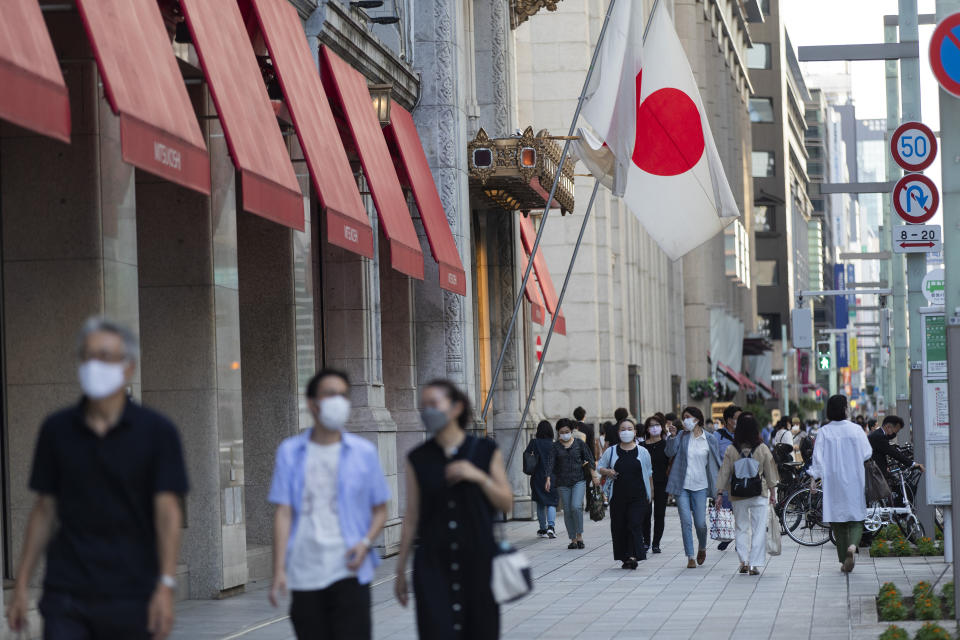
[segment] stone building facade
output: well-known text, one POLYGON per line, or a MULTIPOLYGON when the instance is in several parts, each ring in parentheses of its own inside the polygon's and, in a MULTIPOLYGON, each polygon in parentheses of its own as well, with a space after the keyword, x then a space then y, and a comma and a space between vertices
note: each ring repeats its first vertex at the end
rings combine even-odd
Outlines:
MULTIPOLYGON (((672 411, 689 401, 688 380, 724 380, 710 347, 718 342, 717 316, 728 321, 719 325, 739 325, 739 339, 753 331, 757 311, 751 280, 753 250, 751 227, 753 188, 750 173, 750 125, 747 103, 751 88, 744 59, 751 40, 749 22, 760 18, 759 5, 738 0, 660 0, 661 8, 670 11, 698 83, 728 180, 743 216, 725 231, 676 262, 669 260, 622 202, 604 189, 600 189, 565 301, 568 334, 553 342, 539 393, 543 415, 553 419, 569 415, 574 407, 582 404, 593 422, 611 419, 616 407, 628 407, 633 415, 643 418, 655 411, 672 411)), ((542 14, 516 30, 520 122, 535 121, 559 133, 569 126, 608 4, 594 0, 564 0, 554 13, 542 14)), ((577 208, 572 216, 549 218, 543 241, 551 270, 564 276, 594 180, 585 175, 577 179, 577 208)), ((724 364, 739 372, 743 368, 739 357, 724 364)), ((642 2, 647 15, 655 1, 642 2)), ((741 401, 746 396, 733 386, 741 401)))

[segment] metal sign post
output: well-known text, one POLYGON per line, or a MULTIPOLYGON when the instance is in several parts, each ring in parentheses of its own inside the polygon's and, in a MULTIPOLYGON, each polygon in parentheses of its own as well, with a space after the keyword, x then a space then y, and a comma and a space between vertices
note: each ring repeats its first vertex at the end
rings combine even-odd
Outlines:
MULTIPOLYGON (((939 97, 942 156, 946 161, 941 163, 944 203, 943 210, 944 244, 952 249, 944 252, 947 365, 948 371, 960 371, 960 165, 954 160, 960 156, 960 100, 943 89, 943 79, 937 78, 942 82, 939 97)), ((942 67, 942 59, 948 39, 943 31, 960 24, 960 0, 936 0, 937 16, 940 23, 931 41, 930 53, 931 65, 936 69, 938 61, 942 67)), ((948 421, 953 424, 960 424, 960 386, 955 375, 948 387, 948 421)), ((949 437, 949 467, 960 469, 960 437, 949 437)), ((960 548, 960 525, 947 532, 945 519, 945 538, 950 535, 953 550, 960 548)), ((960 501, 951 498, 951 523, 960 524, 960 501)), ((950 480, 951 496, 960 496, 960 473, 952 473, 950 480)), ((960 584, 960 563, 953 562, 953 584, 960 584)), ((960 589, 955 593, 955 607, 960 607, 960 589)), ((956 72, 960 78, 960 68, 956 72)), ((949 46, 954 46, 951 40, 949 46)))

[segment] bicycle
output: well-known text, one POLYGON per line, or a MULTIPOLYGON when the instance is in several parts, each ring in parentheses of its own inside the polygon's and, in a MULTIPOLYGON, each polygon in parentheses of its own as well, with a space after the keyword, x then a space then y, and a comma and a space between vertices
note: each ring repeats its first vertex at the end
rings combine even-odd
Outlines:
POLYGON ((916 467, 905 469, 899 466, 890 467, 889 473, 896 484, 889 482, 892 494, 889 498, 868 504, 864 528, 869 532, 874 533, 887 524, 897 524, 907 540, 914 544, 925 534, 924 529, 916 515, 913 506, 913 501, 918 483, 922 472, 916 467))
POLYGON ((792 541, 804 546, 820 546, 833 539, 830 525, 823 521, 823 495, 818 483, 815 487, 806 486, 796 489, 785 501, 783 510, 780 516, 781 525, 792 541))
POLYGON ((781 523, 781 535, 786 535, 787 529, 783 521, 783 510, 788 498, 797 490, 808 484, 809 477, 803 468, 803 462, 786 461, 778 464, 778 472, 780 480, 777 486, 777 500, 774 506, 775 513, 781 523))

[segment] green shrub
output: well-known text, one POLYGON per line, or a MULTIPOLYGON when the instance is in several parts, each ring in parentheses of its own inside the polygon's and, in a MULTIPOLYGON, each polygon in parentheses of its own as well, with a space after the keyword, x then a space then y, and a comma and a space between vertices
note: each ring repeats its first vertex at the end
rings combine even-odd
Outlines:
POLYGON ((913 555, 913 547, 906 539, 900 538, 902 539, 895 539, 890 543, 893 555, 900 557, 909 556, 913 555))
POLYGON ((952 637, 950 633, 938 624, 928 622, 921 627, 914 636, 914 640, 952 640, 952 637))
POLYGON ((915 600, 914 605, 915 618, 919 620, 938 620, 943 618, 942 610, 940 600, 935 596, 928 596, 926 597, 921 597, 915 600))
POLYGON ((871 557, 886 557, 891 555, 891 549, 889 544, 885 540, 877 538, 871 544, 869 552, 871 557))
POLYGON ((900 599, 896 599, 889 602, 880 608, 879 613, 880 620, 885 621, 901 621, 907 619, 908 615, 908 610, 905 604, 900 599))
POLYGON ((879 640, 910 640, 907 631, 895 625, 891 625, 879 636, 879 640))
POLYGON ((955 618, 954 603, 955 593, 954 588, 954 584, 952 581, 944 584, 941 597, 942 599, 943 609, 946 617, 951 619, 955 618))
POLYGON ((912 594, 915 599, 927 596, 932 593, 932 588, 929 582, 925 581, 919 581, 913 586, 912 590, 912 594))
POLYGON ((893 601, 897 601, 901 599, 901 593, 894 584, 890 582, 886 582, 881 587, 878 593, 878 606, 881 607, 893 601))
POLYGON ((922 537, 917 542, 916 548, 919 555, 928 556, 939 555, 940 551, 937 544, 933 540, 928 537, 922 537))

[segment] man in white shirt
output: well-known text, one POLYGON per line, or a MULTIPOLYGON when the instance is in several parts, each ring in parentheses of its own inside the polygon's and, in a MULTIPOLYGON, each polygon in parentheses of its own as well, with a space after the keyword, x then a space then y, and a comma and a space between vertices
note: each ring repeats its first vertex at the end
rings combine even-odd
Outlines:
POLYGON ((841 570, 848 573, 853 569, 855 561, 854 557, 861 539, 866 511, 864 490, 865 476, 863 463, 872 456, 872 448, 862 428, 858 425, 847 420, 847 398, 842 395, 834 395, 828 401, 826 411, 828 422, 819 429, 809 474, 822 480, 823 502, 823 520, 831 525, 834 534, 841 570))

